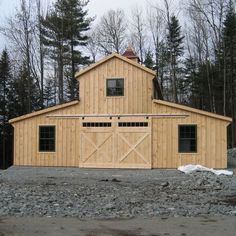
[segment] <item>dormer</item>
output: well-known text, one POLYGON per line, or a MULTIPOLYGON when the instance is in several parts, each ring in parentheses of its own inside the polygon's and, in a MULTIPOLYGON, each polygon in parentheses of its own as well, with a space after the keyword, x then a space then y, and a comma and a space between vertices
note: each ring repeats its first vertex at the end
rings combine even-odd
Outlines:
POLYGON ((123 114, 150 113, 152 110, 152 99, 162 98, 157 96, 159 94, 161 95, 155 71, 152 70, 138 63, 138 58, 134 53, 132 49, 128 48, 122 56, 116 53, 112 54, 82 70, 76 74, 76 79, 79 80, 80 88, 79 96, 80 98, 80 106, 84 114, 123 114))

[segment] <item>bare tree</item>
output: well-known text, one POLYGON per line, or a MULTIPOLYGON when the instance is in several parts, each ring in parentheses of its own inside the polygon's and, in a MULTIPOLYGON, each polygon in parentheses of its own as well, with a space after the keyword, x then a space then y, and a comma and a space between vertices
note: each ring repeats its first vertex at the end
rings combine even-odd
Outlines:
POLYGON ((40 93, 41 107, 43 107, 43 79, 44 75, 43 62, 44 54, 42 46, 41 37, 41 19, 42 9, 41 0, 29 1, 31 0, 21 0, 19 7, 14 17, 8 18, 6 25, 0 28, 0 32, 9 40, 10 48, 10 53, 14 54, 14 59, 18 65, 24 63, 27 71, 27 78, 28 83, 27 88, 28 96, 28 113, 33 109, 30 98, 31 92, 31 84, 35 83, 37 88, 40 93))
POLYGON ((159 80, 162 90, 163 88, 164 74, 163 67, 159 64, 163 64, 164 63, 160 62, 161 58, 161 45, 163 45, 165 34, 165 24, 164 20, 163 11, 159 8, 158 4, 154 6, 149 6, 148 10, 147 11, 147 18, 148 28, 150 33, 149 37, 152 39, 150 41, 151 47, 154 51, 155 61, 155 66, 156 72, 160 81, 159 80))
MULTIPOLYGON (((209 95, 210 109, 212 112, 216 112, 216 106, 214 86, 215 83, 212 74, 212 68, 211 64, 216 62, 219 57, 218 53, 220 53, 219 47, 221 47, 222 34, 223 22, 225 14, 225 10, 227 5, 227 1, 223 0, 191 0, 186 3, 187 5, 187 9, 189 13, 189 17, 193 35, 195 35, 195 38, 193 38, 193 46, 198 52, 198 60, 200 64, 204 63, 206 64, 207 78, 208 89, 209 95)), ((225 94, 225 87, 224 85, 223 98, 223 105, 222 109, 225 110, 226 97, 225 94)), ((223 70, 220 63, 218 63, 218 74, 221 74, 223 70)))
POLYGON ((131 41, 133 42, 132 46, 137 49, 138 49, 137 52, 139 53, 139 57, 142 64, 144 61, 145 50, 146 34, 146 29, 145 20, 143 14, 143 10, 140 8, 136 6, 136 7, 132 9, 132 13, 131 30, 131 41))
POLYGON ((107 55, 114 51, 118 53, 120 53, 124 48, 125 40, 126 36, 127 22, 125 18, 125 15, 123 10, 117 9, 119 10, 110 10, 102 17, 100 22, 98 26, 98 34, 99 46, 101 50, 102 51, 107 55))
MULTIPOLYGON (((32 20, 32 5, 31 1, 26 2, 26 0, 21 0, 20 4, 20 8, 17 12, 15 18, 10 18, 8 19, 6 27, 2 27, 1 29, 1 33, 3 33, 10 41, 13 46, 14 50, 19 52, 19 54, 24 62, 26 66, 27 72, 28 90, 28 111, 29 113, 32 109, 32 105, 30 99, 29 100, 31 93, 30 79, 32 79, 32 61, 31 59, 32 55, 31 50, 32 52, 32 47, 34 27, 35 27, 34 23, 32 20)), ((37 83, 39 87, 39 82, 37 79, 37 83)))
MULTIPOLYGON (((225 10, 227 6, 227 1, 223 0, 190 0, 189 3, 189 9, 198 13, 201 15, 202 19, 206 21, 211 31, 211 39, 213 47, 212 53, 217 53, 217 49, 220 44, 220 42, 222 34, 223 21, 225 13, 225 10)), ((215 55, 213 54, 213 56, 217 56, 215 55)))
POLYGON ((43 109, 44 105, 44 65, 45 55, 46 53, 43 44, 42 27, 42 20, 43 14, 41 4, 41 0, 36 0, 37 10, 37 23, 36 27, 37 31, 36 35, 38 36, 38 46, 39 60, 39 64, 40 82, 41 89, 40 92, 40 96, 41 106, 43 109))
POLYGON ((92 58, 92 62, 95 62, 96 60, 96 58, 99 52, 99 46, 98 37, 98 33, 96 29, 95 29, 91 30, 91 31, 88 36, 89 36, 88 42, 86 46, 86 48, 88 52, 92 58))

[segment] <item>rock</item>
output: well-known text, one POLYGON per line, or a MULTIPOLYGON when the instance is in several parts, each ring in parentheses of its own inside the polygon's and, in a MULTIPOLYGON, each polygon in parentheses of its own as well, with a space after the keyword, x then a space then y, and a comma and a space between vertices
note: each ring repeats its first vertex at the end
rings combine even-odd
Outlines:
POLYGON ((236 176, 227 177, 225 176, 216 176, 205 173, 197 173, 189 175, 179 175, 177 171, 159 170, 147 171, 137 170, 118 170, 122 175, 122 184, 113 184, 120 181, 114 174, 113 170, 91 170, 88 177, 84 178, 83 170, 77 169, 70 175, 71 169, 64 169, 60 172, 53 169, 42 168, 36 169, 28 168, 26 172, 22 173, 23 169, 19 168, 11 170, 8 175, 8 170, 1 175, 0 193, 0 216, 22 216, 26 217, 39 216, 66 217, 92 218, 147 217, 151 217, 160 216, 164 217, 175 216, 188 216, 235 215, 236 208, 235 207, 236 176), (36 174, 40 170, 40 179, 36 174), (47 182, 54 183, 53 185, 44 184, 47 182), (30 177, 28 171, 33 171, 30 177), (47 176, 54 177, 48 179, 47 176), (69 183, 65 185, 62 183, 69 183))
POLYGON ((164 182, 159 185, 162 185, 160 186, 164 188, 168 186, 169 186, 169 182, 164 182))
POLYGON ((71 202, 67 202, 66 205, 68 207, 73 207, 73 203, 71 202))
POLYGON ((176 209, 174 208, 168 208, 168 210, 173 211, 176 209))
POLYGON ((113 178, 112 181, 113 182, 120 182, 122 181, 115 179, 117 178, 113 178))
POLYGON ((110 180, 106 179, 102 179, 101 182, 108 182, 110 180))
POLYGON ((196 182, 196 184, 200 186, 203 185, 204 180, 202 179, 198 179, 196 182))
POLYGON ((129 202, 133 204, 137 203, 137 199, 133 198, 131 198, 129 202))
POLYGON ((232 215, 236 216, 236 209, 235 211, 231 211, 230 214, 231 215, 232 215))
POLYGON ((115 206, 111 203, 105 205, 105 209, 109 210, 114 209, 115 209, 115 206))

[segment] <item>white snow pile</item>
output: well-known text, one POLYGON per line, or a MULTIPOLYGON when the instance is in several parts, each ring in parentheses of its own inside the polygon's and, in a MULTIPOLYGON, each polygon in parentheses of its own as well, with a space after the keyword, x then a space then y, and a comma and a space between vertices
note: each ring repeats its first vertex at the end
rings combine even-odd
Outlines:
POLYGON ((185 174, 189 174, 195 172, 211 172, 217 175, 226 175, 231 176, 233 175, 233 171, 223 170, 214 170, 213 168, 209 168, 199 165, 192 165, 191 164, 187 165, 178 167, 178 170, 185 173, 185 174))

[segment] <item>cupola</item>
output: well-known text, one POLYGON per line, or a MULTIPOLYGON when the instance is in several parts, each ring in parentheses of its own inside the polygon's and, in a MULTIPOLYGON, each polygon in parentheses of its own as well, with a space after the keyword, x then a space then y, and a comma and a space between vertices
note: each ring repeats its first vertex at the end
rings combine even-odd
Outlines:
POLYGON ((121 55, 129 59, 138 63, 139 63, 140 59, 139 58, 135 53, 131 47, 128 47, 124 53, 121 55))

